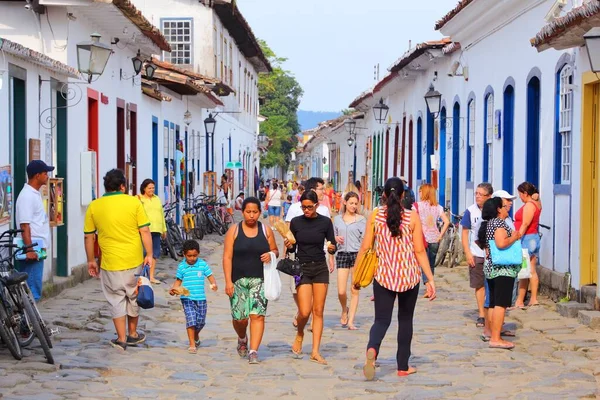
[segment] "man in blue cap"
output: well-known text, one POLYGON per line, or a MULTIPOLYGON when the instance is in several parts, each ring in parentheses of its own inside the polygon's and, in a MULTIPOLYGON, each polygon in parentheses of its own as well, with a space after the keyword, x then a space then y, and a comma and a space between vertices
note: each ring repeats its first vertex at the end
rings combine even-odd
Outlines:
MULTIPOLYGON (((26 167, 28 181, 19 194, 16 203, 16 223, 18 228, 23 230, 21 235, 25 245, 29 245, 35 242, 45 250, 50 244, 50 230, 48 217, 44 207, 41 194, 39 191, 42 186, 47 184, 49 177, 47 173, 56 169, 52 166, 48 166, 43 160, 32 160, 26 167)), ((27 281, 36 302, 40 299, 42 292, 43 271, 44 261, 38 259, 38 254, 34 251, 26 252, 26 259, 18 262, 18 270, 29 273, 27 281)))

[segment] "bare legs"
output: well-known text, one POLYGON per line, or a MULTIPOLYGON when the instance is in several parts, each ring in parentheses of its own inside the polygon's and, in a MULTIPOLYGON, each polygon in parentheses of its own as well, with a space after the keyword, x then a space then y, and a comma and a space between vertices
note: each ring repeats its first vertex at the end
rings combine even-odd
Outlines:
POLYGON ((328 284, 322 284, 317 283, 313 284, 304 284, 297 287, 299 306, 297 337, 293 349, 298 354, 301 350, 301 346, 304 335, 304 329, 312 312, 313 316, 313 344, 311 357, 320 358, 319 350, 323 329, 323 311, 328 288, 328 284))
POLYGON ((475 295, 477 303, 478 309, 478 316, 486 318, 485 309, 484 310, 485 296, 485 288, 483 285, 481 288, 475 289, 475 295))
POLYGON ((129 332, 129 336, 136 337, 138 336, 137 331, 137 326, 139 318, 138 316, 134 317, 128 316, 122 316, 124 317, 113 318, 113 322, 117 333, 117 341, 125 343, 127 338, 126 324, 129 332))
POLYGON ((515 305, 517 307, 524 307, 524 303, 528 288, 530 285, 531 295, 529 305, 537 305, 538 303, 537 294, 538 296, 539 282, 539 278, 537 274, 536 268, 537 262, 537 257, 531 256, 530 260, 531 264, 531 278, 527 279, 521 279, 519 282, 519 291, 517 299, 515 305))
POLYGON ((239 339, 246 339, 248 325, 250 325, 250 329, 249 350, 257 351, 261 343, 264 332, 264 316, 254 315, 256 314, 251 314, 249 319, 239 320, 233 320, 233 327, 237 334, 239 339))
POLYGON ((347 292, 348 276, 352 277, 354 272, 354 268, 338 268, 338 297, 342 310, 341 318, 340 321, 342 325, 347 325, 350 330, 355 329, 354 320, 357 311, 359 300, 359 292, 351 286, 351 297, 349 311, 348 313, 347 299, 347 292))

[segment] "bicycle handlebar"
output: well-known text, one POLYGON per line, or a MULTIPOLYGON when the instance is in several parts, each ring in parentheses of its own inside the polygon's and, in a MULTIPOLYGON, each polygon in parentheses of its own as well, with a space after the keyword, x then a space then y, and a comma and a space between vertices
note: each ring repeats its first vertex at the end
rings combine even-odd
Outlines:
POLYGON ((551 227, 540 223, 538 225, 543 228, 549 230, 551 230, 551 227))
POLYGON ((7 235, 15 237, 18 233, 22 233, 24 231, 21 229, 10 229, 5 231, 0 235, 0 239, 4 238, 7 235))

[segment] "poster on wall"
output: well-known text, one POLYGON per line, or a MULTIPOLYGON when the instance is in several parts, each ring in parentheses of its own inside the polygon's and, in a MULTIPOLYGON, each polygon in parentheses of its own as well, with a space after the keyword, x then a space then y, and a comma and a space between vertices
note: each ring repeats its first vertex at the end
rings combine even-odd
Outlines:
POLYGON ((11 219, 12 201, 12 186, 11 165, 0 167, 0 226, 2 225, 9 224, 11 219))

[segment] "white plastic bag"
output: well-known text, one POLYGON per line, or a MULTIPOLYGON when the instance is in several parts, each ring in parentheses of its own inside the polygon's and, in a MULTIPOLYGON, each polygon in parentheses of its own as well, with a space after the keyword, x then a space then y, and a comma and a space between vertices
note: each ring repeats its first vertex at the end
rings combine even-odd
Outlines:
POLYGON ((528 249, 522 249, 523 259, 521 269, 518 274, 518 280, 531 278, 531 266, 530 257, 528 249))
POLYGON ((277 260, 275 254, 272 252, 270 252, 271 259, 269 263, 264 263, 264 291, 266 299, 270 301, 276 301, 280 297, 281 291, 281 282, 277 268, 277 260))

